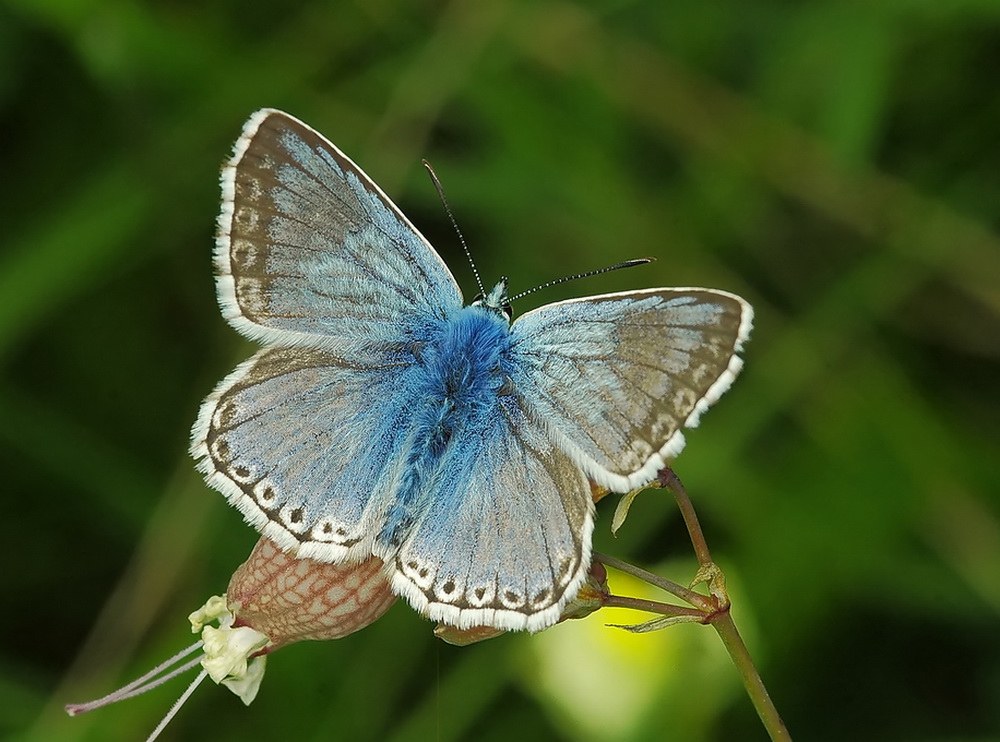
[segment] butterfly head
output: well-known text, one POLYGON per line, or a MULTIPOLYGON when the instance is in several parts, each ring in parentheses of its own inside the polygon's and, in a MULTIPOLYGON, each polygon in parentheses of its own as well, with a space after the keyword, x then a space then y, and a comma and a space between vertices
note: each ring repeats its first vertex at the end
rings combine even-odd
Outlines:
POLYGON ((512 312, 510 302, 508 296, 508 281, 507 277, 502 277, 494 287, 487 294, 479 294, 472 303, 472 306, 482 307, 499 315, 504 316, 509 322, 512 317, 512 312))

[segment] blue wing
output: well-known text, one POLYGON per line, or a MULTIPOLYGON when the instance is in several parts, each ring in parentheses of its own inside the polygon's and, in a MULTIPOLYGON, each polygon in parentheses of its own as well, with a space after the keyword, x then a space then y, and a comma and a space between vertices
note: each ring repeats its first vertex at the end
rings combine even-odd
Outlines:
POLYGON ((262 534, 301 557, 333 562, 367 558, 389 500, 373 495, 391 490, 391 483, 397 479, 408 414, 398 395, 415 370, 404 349, 363 360, 339 357, 327 351, 300 347, 263 349, 229 375, 203 404, 193 431, 192 454, 211 485, 222 492, 262 534))
POLYGON ((386 498, 371 496, 394 477, 406 422, 401 417, 406 404, 400 396, 414 367, 414 353, 428 329, 462 306, 462 296, 452 276, 435 251, 374 183, 329 141, 303 123, 282 112, 264 109, 249 118, 222 175, 223 202, 215 253, 219 299, 225 317, 238 331, 269 346, 232 372, 205 402, 192 432, 192 452, 210 484, 224 493, 249 521, 284 548, 305 557, 333 561, 368 556, 386 498))
POLYGON ((743 364, 737 353, 748 337, 752 324, 752 309, 742 298, 726 292, 696 288, 678 288, 627 292, 566 301, 541 307, 518 318, 512 326, 512 380, 531 415, 544 420, 554 440, 591 479, 612 491, 625 492, 649 484, 664 464, 678 454, 685 444, 681 428, 696 426, 700 415, 730 386, 743 364))
POLYGON ((512 394, 498 397, 475 430, 455 441, 442 465, 422 516, 413 524, 398 551, 386 554, 393 569, 392 584, 395 593, 405 596, 420 614, 463 628, 485 625, 508 630, 539 630, 556 622, 567 600, 574 597, 590 565, 593 509, 590 485, 582 471, 550 439, 542 421, 528 415, 519 396, 512 394))
POLYGON ((357 341, 399 340, 424 318, 439 318, 463 305, 460 290, 439 255, 382 191, 344 154, 317 132, 284 112, 262 109, 249 118, 222 175, 223 204, 219 219, 215 257, 218 293, 224 316, 240 332, 255 340, 275 344, 335 348, 357 341))

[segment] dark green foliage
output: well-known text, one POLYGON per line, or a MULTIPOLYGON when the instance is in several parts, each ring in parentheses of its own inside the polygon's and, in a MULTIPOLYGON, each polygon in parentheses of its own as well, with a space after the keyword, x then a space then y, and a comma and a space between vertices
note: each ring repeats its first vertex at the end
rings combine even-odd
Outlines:
MULTIPOLYGON (((432 160, 487 283, 509 274, 512 294, 562 275, 650 255, 655 264, 538 292, 514 312, 575 295, 658 285, 707 285, 741 293, 758 309, 745 374, 695 432, 676 467, 701 514, 705 533, 733 586, 736 617, 794 737, 803 740, 980 742, 1000 738, 1000 240, 995 233, 1000 211, 1000 3, 989 0, 587 2, 242 3, 3 0, 0 4, 0 435, 4 477, 0 737, 21 740, 142 740, 181 691, 183 683, 71 721, 61 704, 103 694, 191 642, 185 616, 225 584, 256 536, 192 470, 186 437, 201 397, 250 350, 218 315, 210 264, 219 168, 248 113, 262 106, 282 107, 325 133, 381 184, 446 257, 470 298, 473 279, 419 159, 432 160)), ((343 641, 293 646, 274 654, 258 700, 247 710, 225 690, 203 686, 163 737, 178 740, 547 740, 554 739, 761 740, 766 737, 710 629, 687 626, 623 641, 595 615, 594 628, 562 655, 550 636, 508 636, 463 650, 443 645, 408 607, 398 604, 381 622, 343 641), (615 674, 598 662, 579 704, 612 731, 587 733, 540 681, 549 662, 579 680, 577 661, 597 656, 596 641, 647 660, 627 670, 651 691, 638 711, 616 705, 615 674)), ((670 500, 655 492, 642 498, 616 541, 607 534, 612 505, 601 506, 597 547, 685 582, 693 573, 684 533, 670 500)))

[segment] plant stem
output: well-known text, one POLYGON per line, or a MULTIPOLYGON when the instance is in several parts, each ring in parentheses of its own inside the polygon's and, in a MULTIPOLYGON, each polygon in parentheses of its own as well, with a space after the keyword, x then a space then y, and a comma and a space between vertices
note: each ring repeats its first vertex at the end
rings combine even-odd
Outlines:
POLYGON ((700 623, 704 622, 705 613, 695 608, 689 608, 645 599, 614 595, 607 595, 603 606, 612 607, 618 607, 644 611, 672 617, 688 617, 700 623))
POLYGON ((780 716, 770 696, 743 640, 731 616, 729 600, 721 571, 714 563, 692 502, 679 478, 669 467, 659 471, 659 484, 672 491, 686 525, 698 560, 705 575, 714 575, 713 579, 708 579, 709 589, 715 602, 715 610, 708 613, 706 620, 718 633, 740 674, 748 694, 772 742, 791 742, 791 737, 780 716))
POLYGON ((713 561, 704 534, 692 503, 680 479, 672 469, 664 468, 659 473, 659 482, 661 486, 673 492, 688 531, 697 559, 702 566, 712 565, 713 561))
POLYGON ((730 612, 726 610, 713 616, 709 622, 718 633, 738 670, 748 694, 772 742, 792 742, 792 739, 779 714, 732 619, 730 612))
POLYGON ((703 595, 669 580, 649 572, 641 568, 608 555, 596 551, 593 555, 594 560, 635 577, 659 588, 694 606, 703 612, 714 610, 715 606, 710 599, 703 595))

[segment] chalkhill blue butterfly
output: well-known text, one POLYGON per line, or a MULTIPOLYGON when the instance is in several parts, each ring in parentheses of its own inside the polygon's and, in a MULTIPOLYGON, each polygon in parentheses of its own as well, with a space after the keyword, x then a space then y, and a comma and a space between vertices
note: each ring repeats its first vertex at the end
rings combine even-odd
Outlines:
POLYGON ((553 624, 577 592, 589 569, 594 513, 590 481, 614 492, 627 492, 647 484, 684 446, 683 432, 730 386, 742 364, 737 354, 750 332, 753 309, 735 294, 702 288, 654 288, 561 301, 532 310, 512 322, 506 278, 465 306, 458 284, 434 249, 373 181, 325 137, 286 113, 265 108, 249 118, 222 175, 223 200, 214 259, 221 311, 232 326, 264 347, 224 379, 203 405, 192 433, 192 452, 209 484, 223 493, 261 533, 300 558, 346 563, 381 557, 393 590, 430 618, 463 628, 479 626, 536 631, 553 624))

